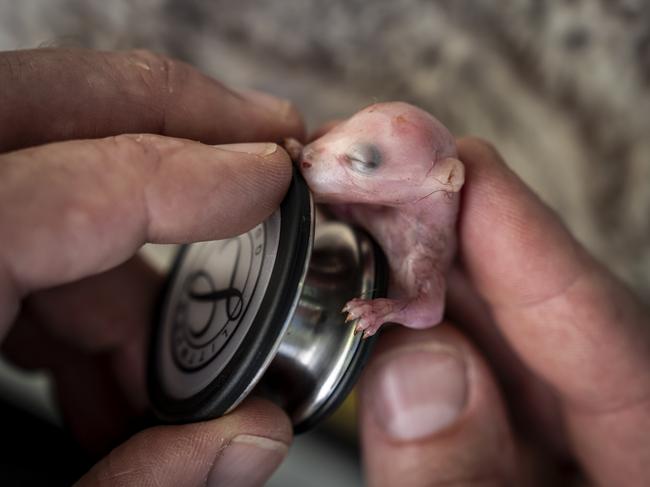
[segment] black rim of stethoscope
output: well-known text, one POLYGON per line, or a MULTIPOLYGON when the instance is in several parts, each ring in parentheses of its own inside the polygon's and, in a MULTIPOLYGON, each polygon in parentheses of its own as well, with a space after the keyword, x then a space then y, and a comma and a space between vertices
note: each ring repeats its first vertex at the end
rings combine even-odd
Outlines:
MULTIPOLYGON (((155 313, 149 353, 148 380, 148 389, 153 410, 159 419, 168 423, 182 423, 206 420, 223 415, 245 394, 274 349, 280 335, 284 333, 284 324, 292 310, 296 298, 295 293, 267 292, 243 341, 232 358, 220 373, 201 391, 187 398, 181 399, 170 397, 162 387, 158 368, 161 336, 163 330, 160 319, 166 315, 171 300, 168 295, 185 257, 189 246, 183 246, 177 255, 163 289, 155 313)), ((290 289, 299 290, 309 252, 310 239, 313 225, 309 189, 299 173, 295 172, 293 180, 281 206, 281 227, 276 260, 267 290, 290 289)), ((310 429, 334 411, 351 391, 369 356, 376 337, 362 340, 356 349, 346 372, 323 404, 312 414, 304 420, 294 425, 294 432, 299 433, 310 429)), ((387 267, 384 256, 377 245, 373 245, 375 260, 375 284, 372 297, 385 296, 387 285, 387 267)))

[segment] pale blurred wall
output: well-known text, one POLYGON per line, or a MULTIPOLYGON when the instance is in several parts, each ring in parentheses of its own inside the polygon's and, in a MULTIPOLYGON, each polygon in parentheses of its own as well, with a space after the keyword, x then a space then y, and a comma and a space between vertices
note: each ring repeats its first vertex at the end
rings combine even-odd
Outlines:
POLYGON ((516 171, 556 208, 579 237, 648 300, 650 291, 650 2, 627 0, 540 1, 530 0, 374 0, 276 0, 270 3, 252 0, 21 0, 0 0, 0 50, 45 45, 72 45, 106 49, 144 47, 187 60, 228 83, 258 87, 291 98, 298 104, 312 127, 328 118, 344 116, 375 100, 398 99, 412 101, 432 111, 457 134, 473 133, 493 141, 516 171))

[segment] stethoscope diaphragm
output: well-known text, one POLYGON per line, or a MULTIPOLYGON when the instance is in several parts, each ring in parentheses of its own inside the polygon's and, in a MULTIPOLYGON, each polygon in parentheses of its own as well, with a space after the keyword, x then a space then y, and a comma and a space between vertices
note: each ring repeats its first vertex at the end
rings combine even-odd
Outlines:
POLYGON ((148 377, 150 398, 155 412, 161 420, 174 423, 206 420, 228 413, 252 392, 269 398, 286 410, 297 432, 309 429, 332 412, 351 390, 369 354, 374 338, 365 339, 354 333, 354 325, 346 322, 341 310, 346 302, 355 297, 380 297, 386 294, 387 274, 385 259, 379 248, 366 233, 345 223, 328 220, 316 222, 314 205, 309 189, 297 173, 281 206, 270 218, 244 234, 229 239, 185 245, 179 252, 165 287, 152 335, 148 377))

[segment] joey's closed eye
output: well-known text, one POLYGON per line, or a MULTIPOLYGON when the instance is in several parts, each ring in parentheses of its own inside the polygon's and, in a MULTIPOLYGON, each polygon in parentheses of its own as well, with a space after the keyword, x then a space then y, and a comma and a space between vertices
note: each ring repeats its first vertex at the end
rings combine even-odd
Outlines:
POLYGON ((375 170, 381 165, 382 157, 380 150, 375 144, 355 144, 348 149, 346 156, 354 170, 364 173, 369 173, 375 170))

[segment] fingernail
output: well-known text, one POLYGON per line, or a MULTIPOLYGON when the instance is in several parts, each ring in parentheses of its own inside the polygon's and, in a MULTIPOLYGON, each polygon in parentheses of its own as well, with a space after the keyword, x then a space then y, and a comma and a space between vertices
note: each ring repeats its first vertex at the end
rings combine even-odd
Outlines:
POLYGON ((293 109, 293 105, 289 100, 277 97, 260 91, 248 89, 237 89, 236 91, 243 97, 254 104, 259 105, 273 112, 280 117, 286 118, 293 109))
POLYGON ((208 476, 207 486, 226 486, 255 487, 264 485, 266 481, 273 473, 287 454, 288 449, 287 445, 281 442, 267 438, 251 435, 244 434, 234 437, 217 459, 208 476))
POLYGON ((385 358, 370 375, 367 392, 376 421, 388 436, 397 440, 410 441, 430 436, 452 425, 464 410, 467 398, 467 380, 466 367, 460 352, 445 345, 409 347, 394 352, 385 358))
POLYGON ((276 152, 278 148, 278 145, 274 143, 240 143, 238 144, 231 144, 215 145, 214 147, 218 149, 235 152, 243 153, 265 157, 270 155, 276 152))

